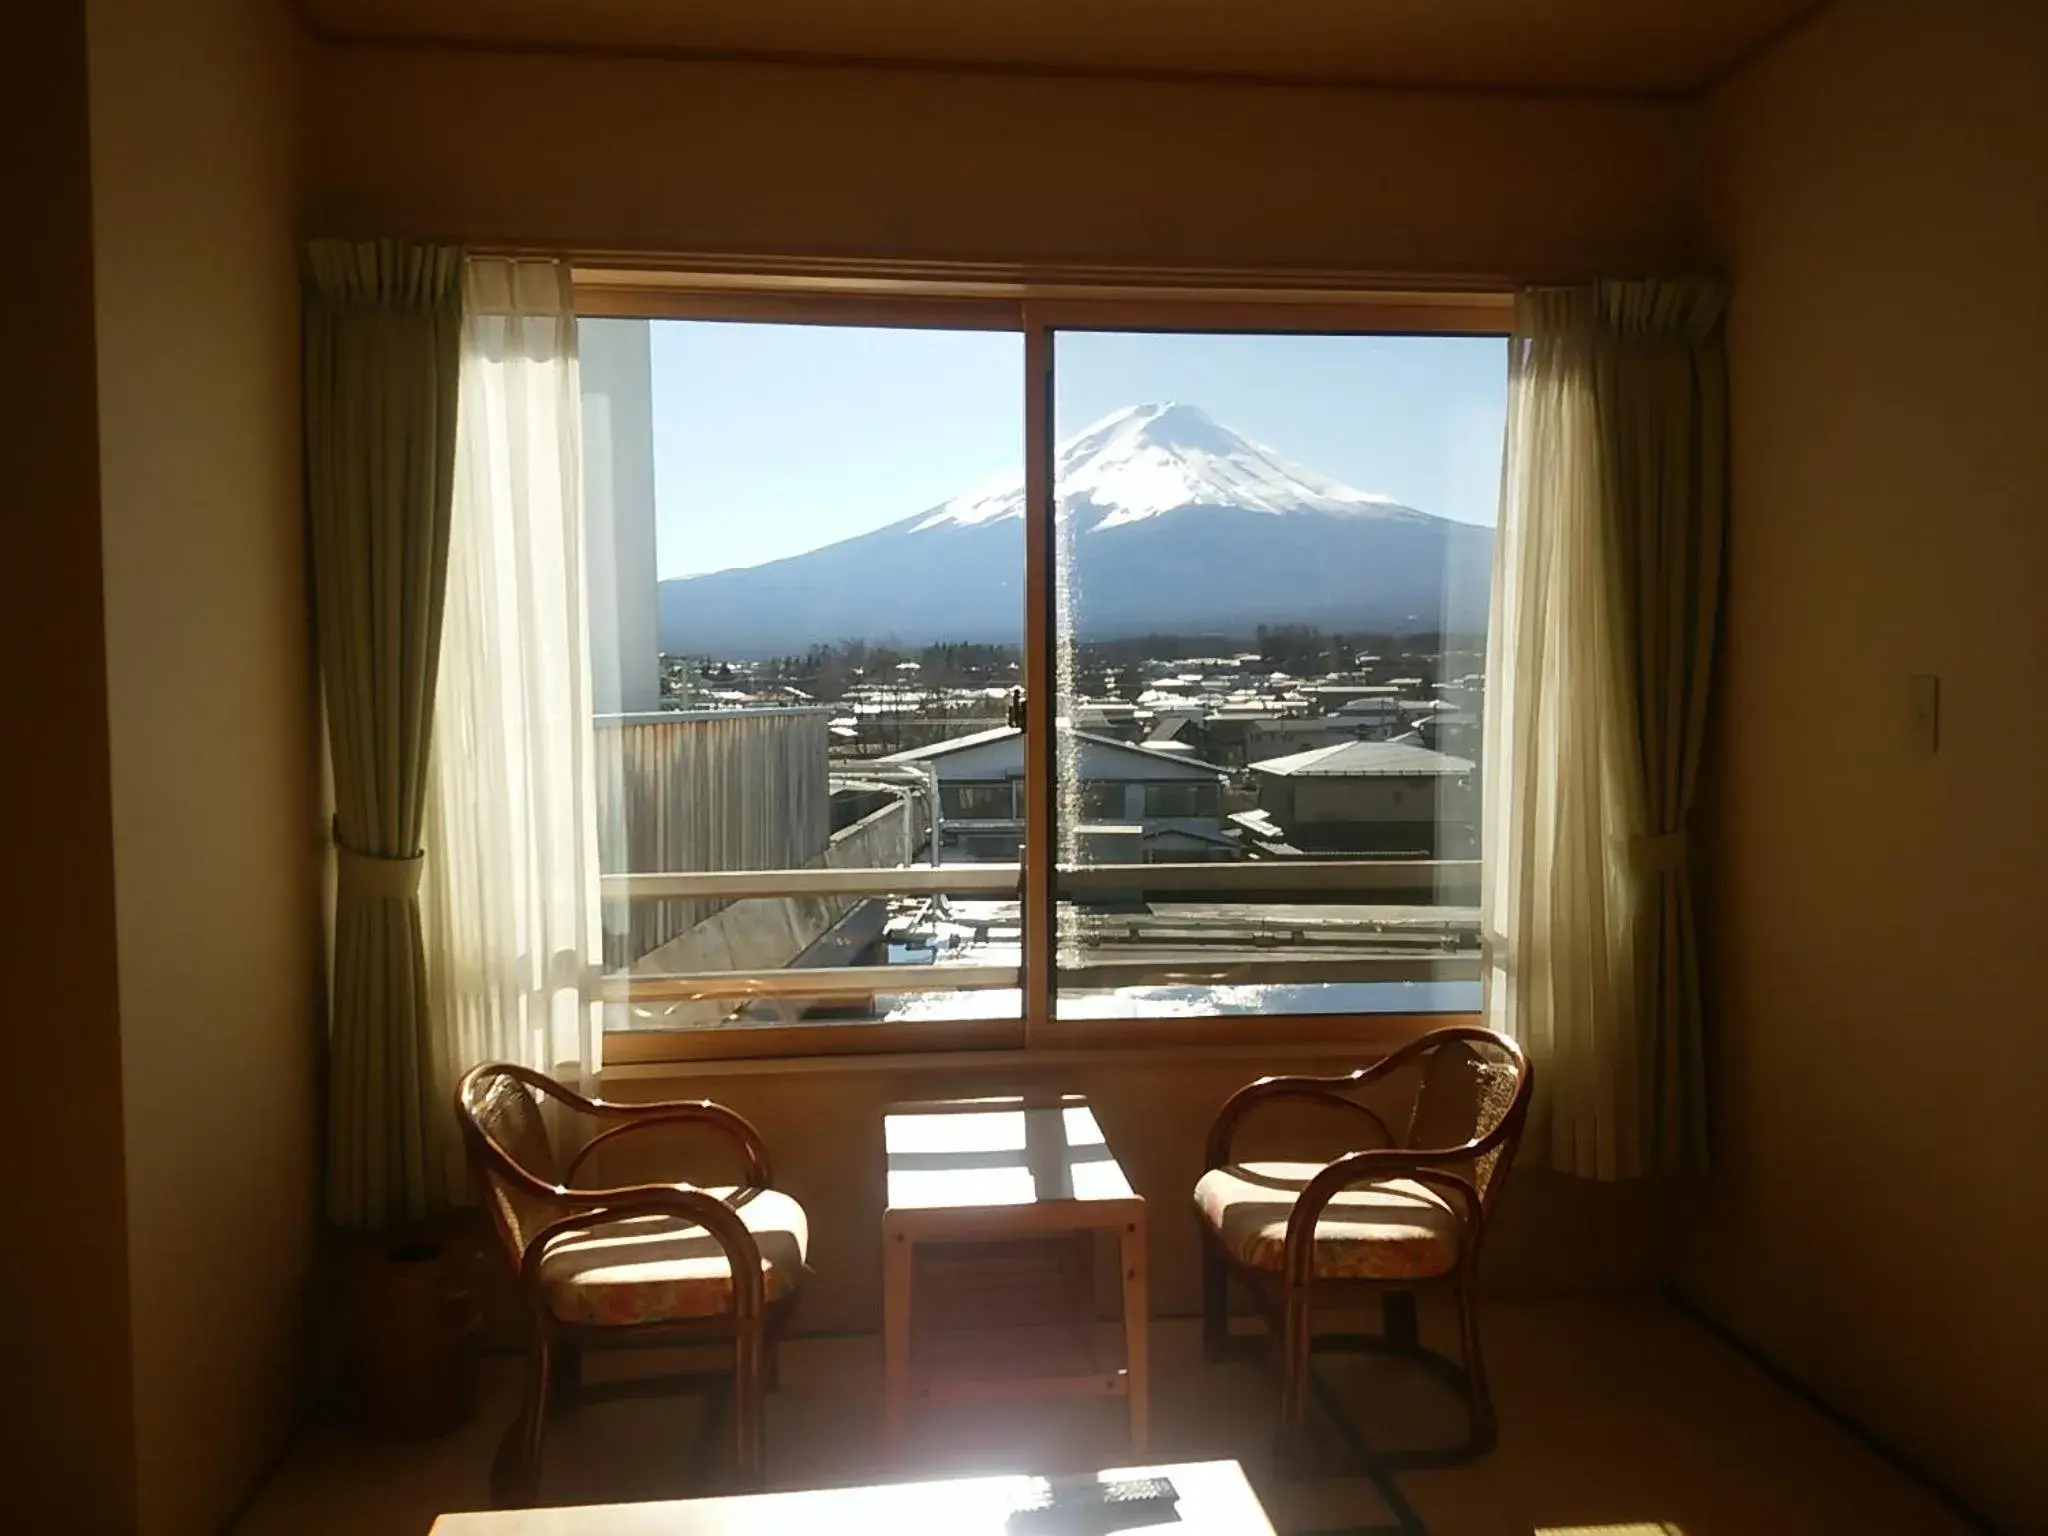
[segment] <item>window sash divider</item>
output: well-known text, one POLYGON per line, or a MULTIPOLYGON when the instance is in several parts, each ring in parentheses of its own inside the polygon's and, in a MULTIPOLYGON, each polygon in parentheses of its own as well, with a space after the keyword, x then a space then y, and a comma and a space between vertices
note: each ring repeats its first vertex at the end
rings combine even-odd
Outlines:
POLYGON ((1054 509, 1053 333, 1027 305, 1024 312, 1025 372, 1025 620, 1024 624, 1025 744, 1022 936, 1024 1042, 1029 1049, 1037 1032, 1052 1018, 1055 1007, 1057 923, 1053 838, 1056 834, 1057 750, 1054 712, 1056 679, 1056 533, 1054 509))

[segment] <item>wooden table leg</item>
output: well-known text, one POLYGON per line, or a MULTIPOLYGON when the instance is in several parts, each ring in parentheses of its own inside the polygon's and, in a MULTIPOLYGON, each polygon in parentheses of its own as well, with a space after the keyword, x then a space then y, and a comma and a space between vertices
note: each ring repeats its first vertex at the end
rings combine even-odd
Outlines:
POLYGON ((901 1461, 906 1437, 910 1390, 910 1347, 913 1244, 905 1233, 884 1231, 883 1320, 885 1359, 885 1452, 891 1464, 901 1461))
POLYGON ((1133 1459, 1142 1462, 1148 1453, 1149 1433, 1149 1316, 1147 1234, 1145 1217, 1141 1214, 1125 1223, 1121 1236, 1124 1320, 1127 1356, 1127 1382, 1133 1459))

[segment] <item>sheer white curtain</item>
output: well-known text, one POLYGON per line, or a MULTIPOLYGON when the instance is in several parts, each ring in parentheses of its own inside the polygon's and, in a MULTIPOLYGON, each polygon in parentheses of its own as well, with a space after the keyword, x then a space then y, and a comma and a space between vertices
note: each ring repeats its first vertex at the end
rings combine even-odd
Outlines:
POLYGON ((1632 719, 1624 682, 1620 565, 1608 527, 1596 368, 1600 341, 1592 290, 1526 292, 1517 302, 1487 675, 1483 827, 1487 1023, 1521 1042, 1535 1063, 1537 1092, 1530 1140, 1558 1170, 1601 1179, 1635 1175, 1642 1166, 1641 1085, 1633 958, 1638 884, 1628 853, 1641 825, 1632 719))
MULTIPOLYGON (((471 258, 465 276, 458 428, 447 592, 426 828, 427 856, 422 898, 441 1105, 464 1069, 483 1060, 510 1060, 585 1084, 600 1066, 602 1013, 594 986, 602 965, 576 327, 567 266, 558 263, 471 258)), ((452 1112, 445 1115, 444 1174, 456 1188, 464 1175, 452 1112)))

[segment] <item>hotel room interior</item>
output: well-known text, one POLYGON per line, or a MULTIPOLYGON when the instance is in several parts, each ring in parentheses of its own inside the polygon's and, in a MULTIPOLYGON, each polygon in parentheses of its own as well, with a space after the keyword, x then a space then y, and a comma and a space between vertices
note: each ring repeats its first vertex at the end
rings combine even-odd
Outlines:
MULTIPOLYGON (((1998 0, 17 0, 0 26, 8 323, 4 699, 12 1039, 30 1076, 6 1153, 4 1527, 26 1531, 487 1536, 822 1530, 1629 1533, 2048 1532, 2048 1018, 2032 984, 2048 806, 2048 4, 1998 0), (901 590, 841 578, 831 618, 793 577, 675 562, 679 472, 809 411, 829 383, 735 349, 797 344, 990 348, 1006 490, 948 501, 972 400, 878 363, 838 403, 879 422, 899 386, 947 413, 900 481, 938 487, 845 534, 939 505, 901 541, 957 550, 901 590), (1251 591, 1258 561, 1186 552, 1263 495, 1269 528, 1427 526, 1477 638, 1342 607, 1382 575, 1327 560, 1251 630, 1202 594, 1251 591), (1397 443, 1346 372, 1476 357, 1489 414, 1430 470, 1480 508, 1459 528, 1370 496, 1452 439, 1397 443), (1115 362, 1209 339, 1243 359, 1336 358, 1265 424, 1224 407, 1292 363, 1209 364, 1218 397, 1109 391, 1115 362), (1132 650, 1071 562, 1121 539, 1222 652, 1132 650), (908 630, 964 574, 994 527, 1012 553, 991 630, 908 630), (971 694, 987 713, 915 734, 971 694)), ((760 483, 862 488, 864 451, 819 438, 761 451, 760 483)), ((777 573, 776 513, 735 509, 690 525, 777 573)))

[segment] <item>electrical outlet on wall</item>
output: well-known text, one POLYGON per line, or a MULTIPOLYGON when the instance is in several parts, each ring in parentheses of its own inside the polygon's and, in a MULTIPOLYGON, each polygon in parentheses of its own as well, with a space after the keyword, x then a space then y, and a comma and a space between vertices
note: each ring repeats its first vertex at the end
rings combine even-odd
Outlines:
POLYGON ((1932 674, 1917 674, 1909 677, 1907 729, 1907 747, 1912 756, 1930 757, 1936 754, 1939 744, 1939 678, 1932 674))

